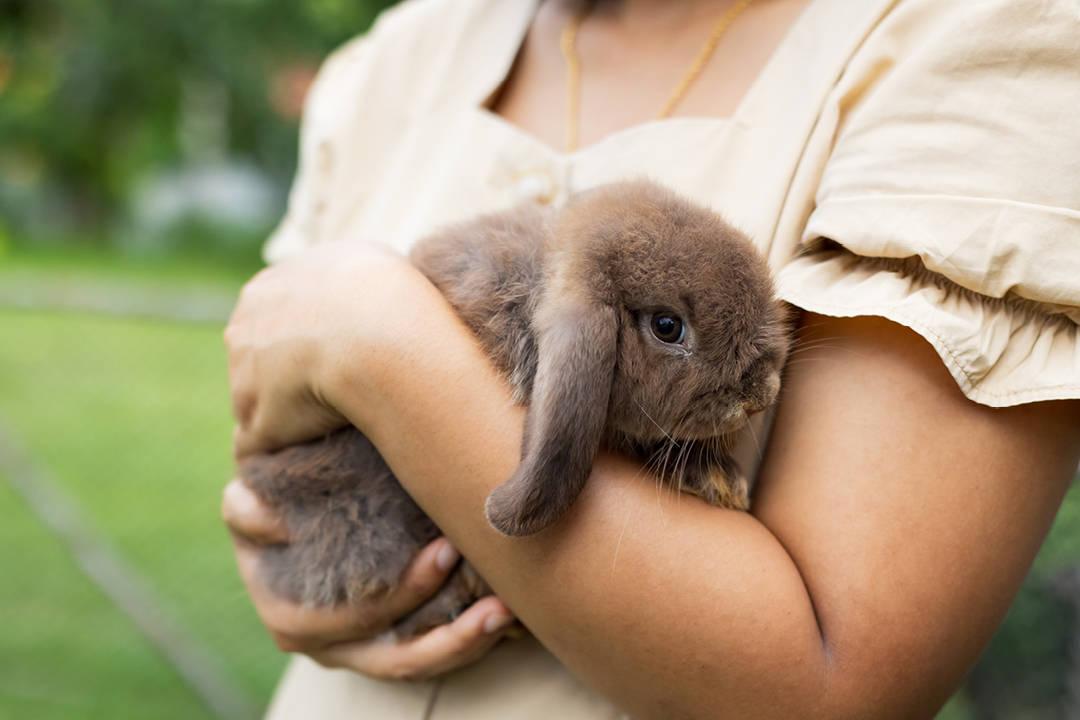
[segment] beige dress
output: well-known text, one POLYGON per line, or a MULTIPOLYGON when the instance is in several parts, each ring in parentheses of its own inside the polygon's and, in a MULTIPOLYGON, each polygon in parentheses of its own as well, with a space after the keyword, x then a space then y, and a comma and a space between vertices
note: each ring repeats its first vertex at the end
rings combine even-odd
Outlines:
MULTIPOLYGON (((674 118, 635 125, 569 155, 553 149, 483 108, 509 71, 535 10, 535 0, 412 0, 386 13, 367 36, 342 48, 325 64, 309 100, 302 133, 301 164, 286 217, 266 248, 271 262, 316 243, 346 238, 377 239, 402 249, 440 225, 521 202, 560 203, 571 193, 605 182, 648 176, 718 210, 753 237, 775 268, 782 297, 800 307, 834 316, 880 315, 911 328, 932 344, 967 398, 996 408, 1047 399, 1080 398, 1080 8, 1074 0, 811 0, 731 118, 674 118)), ((301 657, 292 663, 271 707, 270 718, 507 719, 599 719, 623 715, 580 683, 533 639, 503 643, 484 660, 435 682, 409 685, 376 682, 344 671, 328 671, 301 657)))

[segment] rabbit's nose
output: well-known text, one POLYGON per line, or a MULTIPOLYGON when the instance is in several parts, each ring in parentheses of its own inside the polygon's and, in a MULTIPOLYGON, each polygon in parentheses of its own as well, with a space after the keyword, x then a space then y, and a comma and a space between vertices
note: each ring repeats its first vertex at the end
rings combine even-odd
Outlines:
POLYGON ((749 415, 762 411, 768 406, 768 403, 763 403, 758 399, 743 400, 741 405, 746 414, 749 415))
POLYGON ((741 404, 746 413, 749 415, 763 410, 772 404, 778 393, 780 386, 780 375, 779 371, 773 371, 768 376, 757 393, 752 397, 744 399, 741 404))

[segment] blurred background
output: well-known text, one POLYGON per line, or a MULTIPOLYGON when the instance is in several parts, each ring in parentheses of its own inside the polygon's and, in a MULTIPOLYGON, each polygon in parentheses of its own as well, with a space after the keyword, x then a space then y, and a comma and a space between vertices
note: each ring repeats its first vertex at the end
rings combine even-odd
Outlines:
MULTIPOLYGON (((260 265, 259 246, 280 216, 296 161, 297 127, 304 94, 322 56, 366 27, 389 0, 0 0, 0 719, 258 718, 286 661, 265 635, 240 585, 218 515, 219 491, 232 472, 229 444, 232 427, 221 332, 239 287, 260 265)), ((1070 492, 1053 531, 1004 626, 968 681, 942 714, 942 719, 1080 717, 1080 493, 1070 492)))

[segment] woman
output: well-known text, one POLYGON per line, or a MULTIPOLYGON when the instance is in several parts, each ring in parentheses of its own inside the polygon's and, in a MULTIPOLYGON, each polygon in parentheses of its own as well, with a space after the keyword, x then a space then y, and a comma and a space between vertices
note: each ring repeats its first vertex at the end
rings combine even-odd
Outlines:
POLYGON ((272 717, 755 717, 932 717, 988 642, 1032 562, 1077 465, 1080 448, 1080 265, 1073 241, 1080 236, 1080 159, 1074 133, 1080 19, 1071 3, 1048 0, 760 0, 738 8, 729 0, 544 0, 418 0, 392 11, 366 39, 342 49, 325 67, 308 104, 300 170, 287 217, 268 248, 272 260, 296 254, 249 283, 227 332, 241 455, 308 439, 350 421, 374 440, 409 492, 447 535, 418 557, 401 591, 361 607, 312 612, 270 599, 258 583, 255 544, 288 541, 283 529, 235 483, 226 493, 225 515, 235 534, 241 571, 264 622, 283 648, 367 677, 295 663, 275 702, 272 717), (507 540, 484 520, 483 500, 517 465, 523 413, 438 293, 394 251, 330 240, 373 238, 400 249, 440 224, 525 200, 559 203, 569 192, 643 173, 713 206, 755 238, 777 272, 781 296, 800 309, 800 345, 789 366, 749 516, 658 491, 641 469, 614 455, 600 455, 584 493, 564 520, 534 537, 507 540), (402 647, 372 638, 434 590, 456 558, 459 547, 497 591, 446 627, 402 647), (538 639, 502 642, 512 611, 538 639), (691 66, 711 27, 720 38, 698 75, 691 66), (651 123, 666 96, 676 100, 668 118, 651 123))

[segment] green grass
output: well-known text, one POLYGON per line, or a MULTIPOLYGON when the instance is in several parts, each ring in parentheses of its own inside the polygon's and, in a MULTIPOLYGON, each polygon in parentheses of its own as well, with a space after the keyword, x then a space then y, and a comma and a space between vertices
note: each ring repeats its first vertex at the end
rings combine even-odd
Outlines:
POLYGON ((102 593, 82 576, 61 543, 40 524, 0 477, 0 619, 0 720, 56 720, 72 718, 109 718, 113 720, 193 720, 212 717, 185 685, 102 593))
MULTIPOLYGON (((231 675, 255 697, 267 699, 285 660, 265 635, 239 583, 218 511, 220 490, 232 473, 229 445, 232 427, 220 326, 164 323, 89 315, 0 311, 0 409, 34 455, 46 465, 189 627, 224 658, 231 675)), ((55 615, 39 614, 20 633, 48 636, 54 624, 81 624, 92 620, 80 601, 54 604, 55 615)), ((16 556, 37 542, 6 531, 0 549, 0 556, 16 556)), ((2 592, 10 602, 32 603, 24 589, 32 585, 17 577, 2 592)), ((96 691, 110 696, 138 690, 136 676, 125 690, 115 683, 103 683, 96 691)), ((109 652, 83 660, 103 666, 118 662, 109 652)), ((6 616, 0 635, 8 634, 6 616)), ((69 717, 91 717, 80 712, 69 717)))

